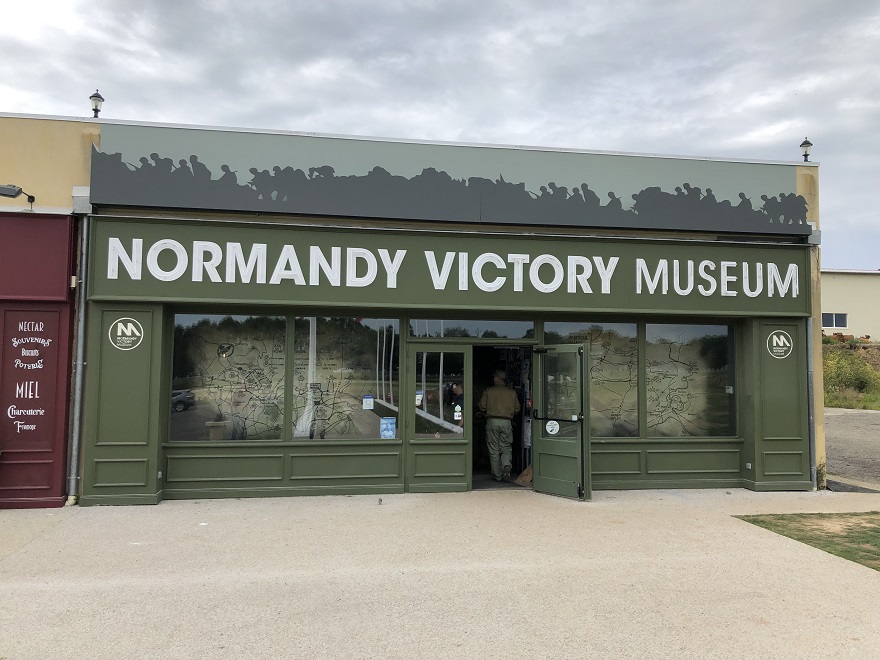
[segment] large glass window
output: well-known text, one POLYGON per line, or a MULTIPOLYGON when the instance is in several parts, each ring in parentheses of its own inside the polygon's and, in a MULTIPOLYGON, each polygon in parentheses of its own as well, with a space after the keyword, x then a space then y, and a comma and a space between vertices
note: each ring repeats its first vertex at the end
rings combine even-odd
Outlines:
POLYGON ((666 324, 646 324, 645 360, 647 407, 647 436, 654 437, 724 436, 735 434, 735 416, 732 409, 732 334, 730 326, 690 324, 686 325, 666 324))
POLYGON ((627 437, 639 435, 638 412, 638 340, 637 325, 633 323, 549 323, 545 323, 545 344, 579 343, 589 342, 589 370, 590 432, 593 437, 627 437))
POLYGON ((419 438, 461 438, 463 434, 465 416, 468 412, 468 404, 465 400, 464 385, 465 356, 463 352, 453 350, 441 352, 420 352, 416 354, 416 360, 414 377, 415 405, 415 435, 419 438))
POLYGON ((172 412, 169 437, 170 441, 240 441, 281 439, 284 419, 285 351, 286 324, 284 317, 268 316, 177 314, 175 318, 171 403, 172 412))
POLYGON ((293 438, 298 440, 391 438, 400 437, 397 430, 399 378, 399 320, 340 317, 299 317, 294 320, 293 408, 291 412, 293 438))
POLYGON ((478 320, 452 320, 418 319, 410 321, 410 336, 422 338, 453 338, 457 337, 493 339, 534 339, 534 323, 530 321, 478 320))
POLYGON ((296 317, 289 329, 283 316, 177 314, 175 318, 171 404, 170 441, 243 441, 284 439, 285 418, 290 425, 290 437, 295 439, 374 438, 397 438, 399 375, 399 320, 340 317, 296 317), (287 338, 293 334, 293 365, 286 365, 287 338), (292 395, 292 408, 285 410, 285 394, 292 395), (287 370, 292 376, 290 384, 284 379, 287 370))

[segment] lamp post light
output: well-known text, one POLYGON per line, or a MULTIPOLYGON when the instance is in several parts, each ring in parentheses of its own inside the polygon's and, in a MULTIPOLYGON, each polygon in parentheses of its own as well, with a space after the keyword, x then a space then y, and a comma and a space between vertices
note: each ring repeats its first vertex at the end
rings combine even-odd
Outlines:
POLYGON ((803 153, 804 162, 809 162, 809 157, 812 145, 812 143, 805 137, 804 141, 801 143, 800 148, 802 149, 803 153))
POLYGON ((13 184, 6 184, 4 185, 0 185, 0 196, 16 199, 19 195, 24 194, 30 206, 30 210, 33 211, 33 204, 35 201, 35 196, 30 195, 23 191, 21 187, 13 184))
POLYGON ((94 118, 98 118, 100 112, 102 108, 102 105, 105 99, 104 99, 97 89, 89 98, 91 103, 91 108, 94 114, 94 118))

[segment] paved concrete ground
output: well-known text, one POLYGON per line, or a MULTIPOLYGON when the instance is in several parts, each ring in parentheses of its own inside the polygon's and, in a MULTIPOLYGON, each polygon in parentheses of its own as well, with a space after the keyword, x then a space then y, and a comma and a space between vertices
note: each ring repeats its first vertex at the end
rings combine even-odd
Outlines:
MULTIPOLYGON (((756 493, 736 490, 597 492, 592 503, 582 504, 520 490, 437 495, 354 497, 168 502, 156 507, 112 507, 0 512, 0 658, 422 658, 509 656, 609 658, 737 658, 760 655, 777 658, 880 658, 880 574, 732 518, 733 514, 880 510, 880 494, 831 493, 756 493)), ((880 489, 880 412, 829 410, 826 415, 829 477, 842 482, 880 489)))
POLYGON ((740 521, 733 514, 772 512, 880 510, 880 494, 836 493, 761 493, 735 490, 598 492, 589 504, 519 490, 422 495, 373 496, 167 502, 157 506, 0 511, 0 658, 456 658, 511 657, 570 658, 880 658, 880 573, 740 521))
POLYGON ((853 410, 829 408, 825 412, 827 465, 828 479, 865 487, 880 490, 880 411, 853 410))

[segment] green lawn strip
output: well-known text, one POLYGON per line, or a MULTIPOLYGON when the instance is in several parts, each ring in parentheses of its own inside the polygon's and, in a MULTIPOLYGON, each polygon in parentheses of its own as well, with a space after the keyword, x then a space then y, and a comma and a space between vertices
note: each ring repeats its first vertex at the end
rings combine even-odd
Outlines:
POLYGON ((775 514, 735 516, 740 519, 862 565, 880 571, 880 511, 854 513, 775 514))
POLYGON ((839 408, 863 410, 880 410, 880 395, 876 392, 862 393, 852 389, 845 389, 838 391, 826 391, 824 399, 826 408, 839 408))

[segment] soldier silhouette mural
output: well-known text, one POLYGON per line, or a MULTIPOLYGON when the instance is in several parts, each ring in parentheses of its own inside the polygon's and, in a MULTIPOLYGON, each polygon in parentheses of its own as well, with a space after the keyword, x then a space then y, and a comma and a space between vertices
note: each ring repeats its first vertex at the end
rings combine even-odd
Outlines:
POLYGON ((809 235, 813 229, 807 222, 807 202, 803 196, 792 193, 762 194, 755 200, 740 191, 736 200, 717 199, 714 191, 684 182, 669 192, 652 185, 632 195, 632 206, 626 209, 616 191, 595 191, 586 181, 570 189, 551 181, 530 191, 523 182, 507 181, 501 173, 496 179, 475 176, 460 180, 430 166, 408 179, 377 165, 362 175, 338 175, 332 166, 320 163, 303 170, 283 163, 265 167, 251 167, 241 176, 224 163, 216 174, 194 154, 177 161, 154 153, 139 157, 136 165, 123 161, 122 154, 92 151, 92 185, 102 200, 113 200, 117 194, 119 203, 142 206, 222 209, 227 210, 349 216, 457 222, 678 230, 809 235))

